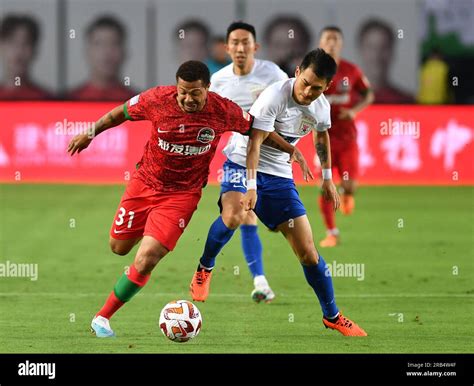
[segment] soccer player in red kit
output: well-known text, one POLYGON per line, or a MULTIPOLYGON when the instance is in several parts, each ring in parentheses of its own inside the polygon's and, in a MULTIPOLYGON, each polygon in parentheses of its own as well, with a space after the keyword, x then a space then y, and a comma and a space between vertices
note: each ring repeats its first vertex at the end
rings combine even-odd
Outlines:
MULTIPOLYGON (((331 120, 332 124, 330 132, 332 169, 337 170, 341 181, 340 187, 342 195, 340 211, 347 216, 352 213, 355 206, 354 195, 358 173, 358 155, 357 132, 354 120, 356 114, 372 103, 374 99, 374 95, 370 88, 368 80, 356 65, 341 58, 341 54, 343 43, 343 35, 341 29, 335 26, 327 26, 321 30, 320 35, 319 47, 323 49, 334 58, 338 66, 336 74, 333 78, 332 85, 324 93, 331 105, 331 120)), ((334 209, 332 203, 319 196, 319 203, 327 231, 327 235, 320 243, 320 247, 335 247, 339 242, 339 231, 336 226, 334 209)))
MULTIPOLYGON (((74 137, 67 148, 71 155, 86 149, 96 135, 127 120, 148 120, 152 122, 152 131, 137 169, 128 185, 120 203, 110 231, 110 246, 113 252, 124 256, 141 240, 134 262, 118 281, 103 306, 92 319, 91 330, 98 337, 115 337, 108 321, 123 304, 131 299, 147 282, 154 267, 168 252, 172 251, 196 209, 209 174, 209 166, 221 137, 227 130, 246 134, 251 128, 253 118, 233 102, 209 91, 210 75, 206 64, 196 61, 188 61, 181 65, 176 74, 177 86, 158 86, 145 91, 107 113, 96 123, 94 136, 83 134, 74 137)), ((289 149, 285 140, 279 141, 289 149)))

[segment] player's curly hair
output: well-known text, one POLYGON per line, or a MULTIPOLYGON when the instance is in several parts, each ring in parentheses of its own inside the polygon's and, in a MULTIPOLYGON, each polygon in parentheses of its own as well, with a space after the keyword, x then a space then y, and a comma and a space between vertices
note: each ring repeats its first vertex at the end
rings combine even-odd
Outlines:
POLYGON ((192 60, 185 62, 181 64, 176 73, 176 82, 180 78, 185 81, 189 82, 193 82, 199 80, 201 80, 204 85, 209 85, 210 81, 210 73, 208 67, 203 62, 192 60))

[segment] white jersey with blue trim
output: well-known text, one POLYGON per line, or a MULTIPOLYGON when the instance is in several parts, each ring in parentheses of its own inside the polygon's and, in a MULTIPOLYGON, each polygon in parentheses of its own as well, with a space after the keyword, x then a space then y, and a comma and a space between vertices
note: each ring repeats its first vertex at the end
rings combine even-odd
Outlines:
POLYGON ((248 112, 257 98, 266 87, 278 81, 288 79, 288 76, 273 62, 265 60, 255 59, 254 65, 250 73, 245 75, 235 75, 233 68, 233 62, 212 75, 211 80, 210 91, 216 92, 220 95, 229 99, 240 106, 244 110, 248 112))
MULTIPOLYGON (((313 131, 326 131, 331 127, 330 110, 330 105, 323 93, 309 105, 300 105, 292 97, 295 77, 275 83, 265 89, 256 100, 249 111, 254 117, 253 127, 270 132, 275 131, 294 146, 300 139, 313 131)), ((289 154, 262 144, 257 171, 285 178, 293 178, 292 168, 289 162, 289 154)), ((238 140, 231 143, 224 149, 224 153, 232 161, 242 166, 246 165, 247 146, 248 138, 240 135, 238 140)))
MULTIPOLYGON (((265 60, 255 59, 254 65, 250 73, 242 76, 235 74, 233 68, 233 62, 212 75, 211 82, 210 91, 214 91, 220 95, 229 99, 240 106, 243 110, 248 112, 255 101, 265 88, 274 83, 279 81, 288 79, 287 74, 280 69, 275 63, 265 60)), ((227 154, 229 148, 234 148, 236 142, 248 142, 248 138, 238 133, 234 132, 223 150, 223 154, 227 154)))

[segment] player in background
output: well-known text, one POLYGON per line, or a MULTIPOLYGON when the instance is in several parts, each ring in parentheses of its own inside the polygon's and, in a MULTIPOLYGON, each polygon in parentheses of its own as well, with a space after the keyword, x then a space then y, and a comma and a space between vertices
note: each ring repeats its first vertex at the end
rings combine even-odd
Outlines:
POLYGON ((126 47, 127 32, 122 22, 114 16, 103 15, 94 20, 87 28, 85 34, 86 59, 89 69, 88 79, 84 83, 68 93, 67 99, 89 101, 122 101, 133 97, 136 93, 133 88, 124 84, 124 79, 121 72, 127 58, 126 47))
POLYGON ((212 92, 208 92, 210 80, 209 70, 203 62, 187 61, 179 67, 176 74, 177 86, 158 86, 145 91, 107 113, 95 125, 94 135, 82 134, 74 137, 67 148, 72 156, 87 148, 96 135, 127 120, 148 120, 152 122, 152 133, 136 170, 125 191, 110 230, 110 246, 113 252, 124 256, 141 240, 134 262, 120 278, 104 304, 92 320, 91 327, 97 337, 115 337, 109 322, 110 318, 146 284, 153 269, 162 258, 172 251, 196 209, 209 173, 209 166, 222 134, 227 131, 249 132, 253 118, 233 102, 212 92))
MULTIPOLYGON (((341 182, 340 188, 341 198, 341 212, 345 215, 351 215, 355 206, 354 196, 358 174, 358 156, 357 131, 354 120, 357 114, 373 102, 374 94, 371 90, 368 80, 362 72, 356 65, 341 58, 341 53, 343 45, 343 35, 341 29, 335 26, 327 26, 321 30, 319 46, 332 56, 338 65, 336 73, 331 84, 324 94, 331 105, 331 117, 332 125, 330 134, 331 140, 331 155, 333 171, 337 169, 341 182)), ((339 230, 336 226, 335 215, 332 204, 320 196, 319 201, 320 210, 322 214, 327 231, 326 237, 318 244, 322 247, 335 247, 339 242, 339 230)))
MULTIPOLYGON (((227 28, 226 43, 227 51, 233 62, 220 70, 212 76, 210 90, 235 102, 245 111, 249 111, 257 96, 269 85, 279 80, 288 79, 287 75, 273 62, 254 58, 259 46, 256 42, 256 32, 253 26, 243 22, 234 22, 227 28)), ((250 271, 253 277, 254 287, 251 296, 254 301, 258 302, 262 301, 269 302, 273 300, 275 296, 264 274, 262 255, 262 245, 257 230, 257 217, 252 211, 244 211, 240 203, 243 194, 238 191, 227 191, 220 196, 219 203, 221 214, 211 226, 201 259, 208 259, 216 256, 220 250, 216 248, 215 240, 223 240, 230 239, 236 229, 240 227, 242 248, 250 271)), ((230 165, 233 158, 232 154, 240 145, 239 152, 245 154, 248 137, 244 137, 238 133, 233 134, 223 152, 228 158, 223 167, 224 184, 239 177, 240 170, 233 170, 230 165)), ((208 271, 213 269, 200 263, 191 285, 208 271)), ((199 300, 199 292, 192 292, 194 300, 199 300)))
POLYGON ((0 76, 0 100, 38 100, 51 99, 52 95, 33 81, 32 77, 32 67, 35 60, 37 58, 41 35, 41 30, 37 21, 29 15, 15 14, 7 14, 0 12, 1 17, 0 24, 0 59, 2 67, 2 73, 0 76))
MULTIPOLYGON (((245 210, 254 210, 259 219, 270 229, 282 232, 300 261, 307 281, 318 297, 323 313, 323 323, 328 328, 335 329, 345 336, 363 336, 367 335, 360 327, 342 315, 336 305, 330 272, 324 260, 318 253, 314 244, 311 227, 307 217, 305 208, 299 197, 293 178, 292 169, 288 162, 288 156, 281 151, 262 144, 271 132, 276 132, 290 143, 295 144, 303 137, 312 133, 315 146, 323 168, 323 177, 322 190, 335 211, 339 206, 339 197, 331 178, 331 168, 330 145, 328 130, 331 125, 330 116, 330 105, 323 95, 336 71, 336 64, 333 58, 321 49, 317 49, 308 53, 295 73, 296 77, 274 83, 263 91, 252 106, 250 112, 254 117, 253 129, 248 144, 248 155, 242 154, 237 150, 233 152, 233 168, 242 171, 242 175, 247 174, 246 186, 236 186, 232 184, 223 184, 223 191, 238 191, 244 194, 241 202, 245 210)), ((200 286, 203 294, 208 295, 211 275, 208 275, 200 286)), ((215 265, 215 257, 200 260, 204 266, 211 267, 215 265)), ((221 241, 221 247, 226 243, 221 241)))

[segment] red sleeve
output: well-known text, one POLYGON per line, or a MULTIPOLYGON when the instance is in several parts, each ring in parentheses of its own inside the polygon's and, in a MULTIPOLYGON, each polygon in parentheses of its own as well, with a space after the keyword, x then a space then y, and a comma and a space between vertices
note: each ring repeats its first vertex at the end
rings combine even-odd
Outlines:
POLYGON ((358 67, 354 67, 354 78, 355 76, 354 88, 360 93, 364 93, 368 90, 370 89, 370 84, 367 78, 366 77, 358 67))
POLYGON ((253 116, 246 112, 239 106, 230 100, 226 100, 226 109, 228 113, 227 118, 226 131, 235 131, 240 133, 245 134, 249 132, 252 126, 253 120, 253 116))
POLYGON ((133 121, 140 120, 148 120, 148 107, 152 98, 156 98, 156 88, 151 88, 133 97, 127 101, 124 105, 124 113, 126 118, 133 121))

